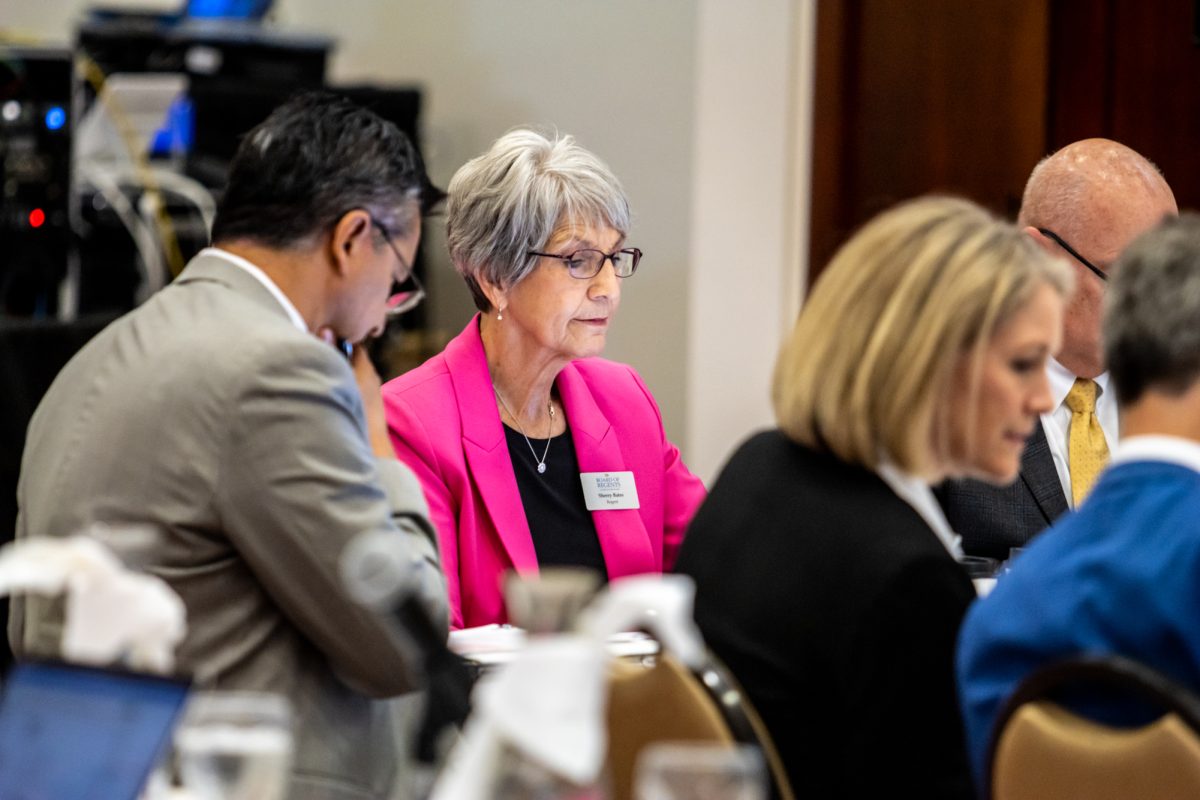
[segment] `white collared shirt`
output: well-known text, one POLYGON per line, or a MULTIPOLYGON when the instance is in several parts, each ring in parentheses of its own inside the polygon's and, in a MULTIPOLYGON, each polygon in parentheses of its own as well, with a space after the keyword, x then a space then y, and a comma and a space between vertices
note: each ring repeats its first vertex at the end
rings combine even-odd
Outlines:
POLYGON ((889 459, 883 458, 876 468, 876 472, 898 497, 903 500, 915 510, 932 530, 952 557, 958 562, 962 559, 961 537, 954 533, 941 507, 927 482, 909 473, 903 471, 889 459))
POLYGON ((1200 473, 1200 442, 1184 438, 1165 435, 1141 435, 1122 440, 1112 454, 1109 464, 1149 461, 1163 462, 1177 465, 1200 473))
MULTIPOLYGON (((1074 508, 1068 462, 1069 455, 1069 435, 1072 412, 1066 404, 1066 398, 1076 379, 1074 375, 1054 359, 1048 359, 1047 374, 1055 407, 1050 413, 1041 415, 1043 427, 1068 506, 1074 508)), ((1094 379, 1098 387, 1096 402, 1096 416, 1104 433, 1109 452, 1114 453, 1119 437, 1119 411, 1109 375, 1106 371, 1094 379)))
POLYGON ((303 332, 309 332, 307 324, 292 302, 262 269, 245 259, 220 248, 210 246, 201 251, 198 255, 216 257, 244 270, 262 284, 281 305, 294 325, 303 332))

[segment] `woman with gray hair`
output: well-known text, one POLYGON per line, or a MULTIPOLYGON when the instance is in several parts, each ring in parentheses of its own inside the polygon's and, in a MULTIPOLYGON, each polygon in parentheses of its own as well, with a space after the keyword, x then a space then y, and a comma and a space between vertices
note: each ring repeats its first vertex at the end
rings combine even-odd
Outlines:
POLYGON ((506 621, 500 582, 506 570, 531 575, 544 565, 593 568, 605 579, 671 568, 685 528, 706 492, 666 438, 656 401, 631 367, 598 358, 620 301, 622 280, 633 275, 643 254, 625 242, 631 216, 625 191, 605 164, 566 135, 548 138, 532 130, 513 130, 459 170, 450 182, 446 234, 452 262, 466 281, 479 312, 441 354, 383 387, 384 402, 395 451, 421 480, 440 539, 455 629, 506 621))

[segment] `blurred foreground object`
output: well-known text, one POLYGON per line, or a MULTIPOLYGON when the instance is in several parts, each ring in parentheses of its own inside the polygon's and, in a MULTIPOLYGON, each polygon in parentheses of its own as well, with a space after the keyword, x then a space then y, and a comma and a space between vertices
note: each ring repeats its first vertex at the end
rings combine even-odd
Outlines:
MULTIPOLYGON (((515 653, 511 661, 483 674, 472 697, 473 714, 434 791, 433 800, 512 797, 595 798, 630 798, 632 791, 634 764, 643 751, 669 738, 691 740, 730 750, 740 741, 771 746, 753 730, 742 730, 728 705, 740 714, 744 709, 739 690, 713 669, 691 616, 694 587, 687 577, 647 575, 613 581, 579 617, 577 631, 529 636, 527 646, 515 653), (606 644, 629 628, 647 628, 658 636, 664 650, 653 667, 615 658, 606 644)), ((559 616, 558 612, 533 612, 529 618, 543 620, 559 616)), ((780 797, 791 798, 785 777, 779 789, 780 797)))
POLYGON ((175 738, 177 764, 190 800, 283 800, 293 753, 292 708, 285 697, 270 693, 236 691, 232 692, 203 692, 192 696, 175 738))
POLYGON ((734 748, 706 743, 657 743, 646 748, 637 763, 635 800, 766 800, 766 777, 762 757, 756 749, 745 745, 734 748))
POLYGON ((175 649, 186 633, 185 608, 177 594, 158 578, 129 571, 107 547, 85 534, 65 539, 33 539, 9 544, 0 549, 0 594, 27 593, 46 595, 65 594, 65 618, 62 632, 61 653, 68 660, 86 664, 103 665, 119 662, 134 669, 163 673, 173 670, 175 649))

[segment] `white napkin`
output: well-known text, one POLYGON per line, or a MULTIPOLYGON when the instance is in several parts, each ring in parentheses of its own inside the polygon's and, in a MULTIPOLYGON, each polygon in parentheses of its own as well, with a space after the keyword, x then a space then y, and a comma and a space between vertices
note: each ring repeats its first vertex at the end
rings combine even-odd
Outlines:
MULTIPOLYGON (((463 735, 434 787, 430 800, 488 800, 494 779, 512 750, 580 787, 596 781, 606 756, 607 665, 612 655, 611 640, 630 628, 649 628, 658 636, 663 648, 688 665, 699 666, 704 658, 704 643, 692 618, 694 585, 689 577, 671 575, 645 575, 614 580, 581 615, 583 633, 529 638, 525 647, 517 649, 511 661, 487 673, 476 686, 472 699, 472 713, 463 735)), ((498 637, 513 637, 506 629, 486 629, 457 636, 456 649, 498 637)))
POLYGON ((460 655, 469 657, 478 654, 490 654, 501 651, 510 653, 523 648, 527 640, 527 634, 523 629, 507 625, 490 624, 481 626, 450 631, 447 644, 452 651, 460 655))
POLYGON ((555 774, 577 785, 588 785, 598 777, 606 754, 607 655, 603 642, 585 636, 563 635, 534 639, 510 662, 483 677, 473 690, 473 709, 462 738, 434 787, 430 800, 487 800, 491 795, 491 778, 499 772, 505 744, 555 774))
POLYGON ((983 598, 988 596, 994 588, 996 584, 996 578, 973 578, 972 580, 976 593, 979 598, 983 598))
POLYGON ((49 595, 66 592, 66 615, 61 647, 65 660, 104 666, 124 657, 126 666, 139 670, 169 673, 174 664, 174 649, 186 634, 185 607, 178 595, 159 578, 129 571, 108 548, 86 535, 68 538, 23 540, 0 547, 0 595, 22 592, 49 595))
POLYGON ((699 668, 703 665, 705 650, 703 639, 693 619, 695 587, 691 578, 681 575, 648 574, 621 578, 613 581, 582 614, 583 630, 600 642, 630 628, 647 628, 657 636, 664 650, 671 653, 682 663, 692 668, 699 668))

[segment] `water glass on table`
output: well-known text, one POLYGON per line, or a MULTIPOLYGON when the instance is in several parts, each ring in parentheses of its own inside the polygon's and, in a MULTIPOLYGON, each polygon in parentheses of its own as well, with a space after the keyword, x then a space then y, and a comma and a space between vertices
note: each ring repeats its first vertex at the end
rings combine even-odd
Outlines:
POLYGON ((978 596, 985 597, 994 587, 997 573, 1000 567, 999 562, 995 559, 977 556, 963 556, 960 562, 972 581, 978 596))
POLYGON ((597 593, 601 584, 601 577, 593 570, 569 567, 550 567, 541 569, 537 575, 525 576, 510 571, 505 577, 504 592, 506 609, 511 623, 533 635, 543 635, 569 632, 574 627, 577 617, 597 593))
POLYGON ((174 737, 179 773, 190 797, 196 800, 282 800, 287 786, 292 752, 291 708, 285 697, 274 694, 255 692, 197 692, 190 700, 183 719, 174 737))
POLYGON ((730 745, 711 742, 671 742, 649 745, 640 755, 635 769, 634 800, 766 800, 767 784, 765 766, 758 748, 748 745, 730 745))

